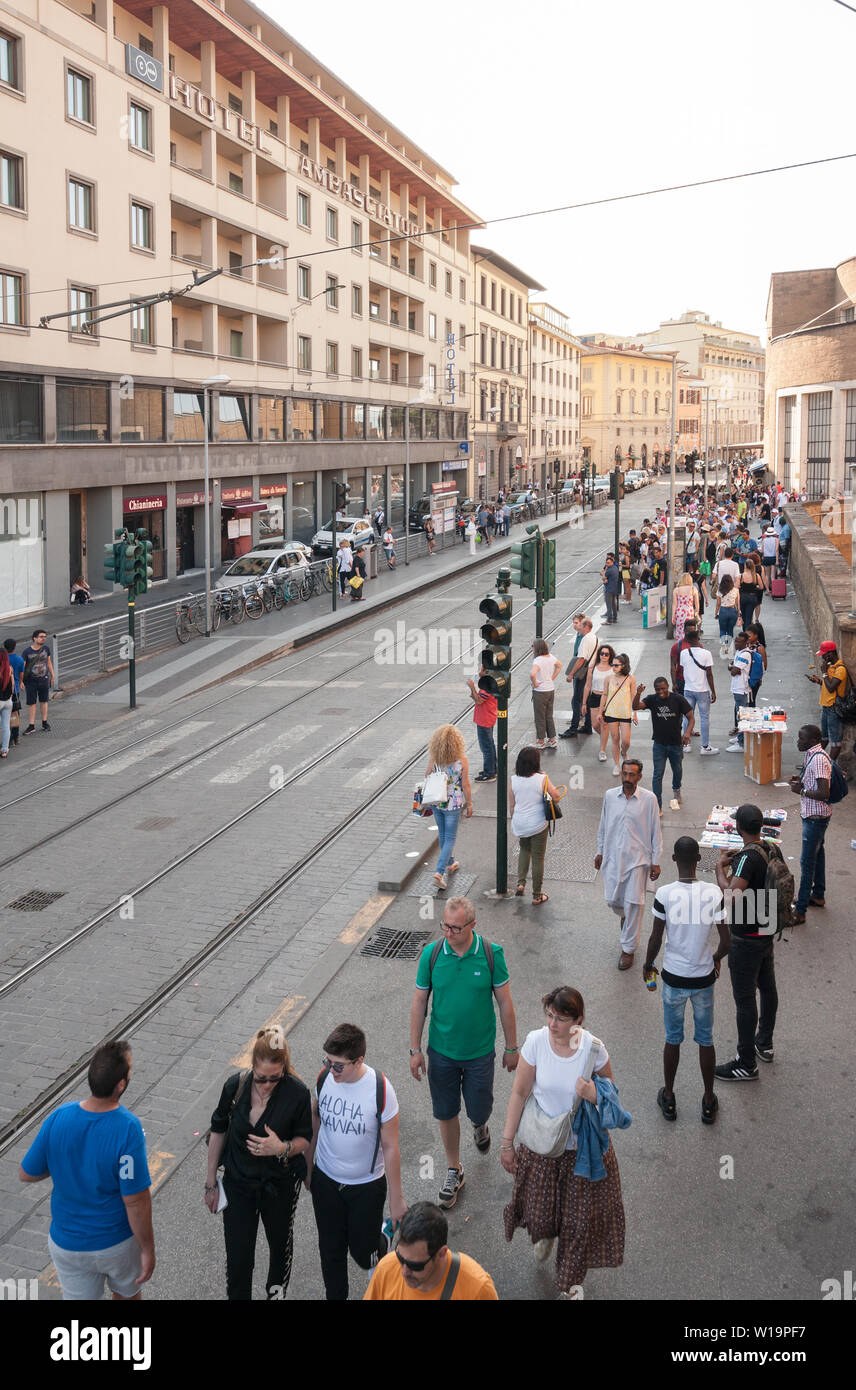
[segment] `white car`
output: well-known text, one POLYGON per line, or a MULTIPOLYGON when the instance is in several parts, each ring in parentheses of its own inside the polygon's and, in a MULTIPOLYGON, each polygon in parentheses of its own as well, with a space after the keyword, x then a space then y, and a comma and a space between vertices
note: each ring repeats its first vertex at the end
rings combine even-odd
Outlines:
POLYGON ((271 577, 299 566, 306 566, 311 558, 306 555, 307 547, 300 542, 289 542, 283 547, 276 549, 262 549, 252 550, 235 560, 216 581, 215 588, 220 589, 234 588, 250 580, 271 577))
POLYGON ((597 475, 594 480, 593 487, 594 491, 609 491, 610 485, 610 475, 597 475))
MULTIPOLYGON (((337 519, 336 536, 336 547, 343 539, 347 539, 352 549, 360 545, 367 545, 377 538, 373 526, 362 518, 352 518, 342 517, 337 519)), ((311 542, 312 550, 316 556, 330 556, 333 546, 332 519, 314 534, 311 542)))

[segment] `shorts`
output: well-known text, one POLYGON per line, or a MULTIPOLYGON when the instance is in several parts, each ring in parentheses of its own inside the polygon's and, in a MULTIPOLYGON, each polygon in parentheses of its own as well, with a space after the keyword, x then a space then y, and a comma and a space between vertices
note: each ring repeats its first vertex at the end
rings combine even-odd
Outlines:
POLYGON ((604 723, 609 724, 631 724, 631 718, 623 718, 604 714, 602 717, 604 723))
POLYGON ((48 1241, 49 1251, 59 1277, 65 1301, 101 1300, 106 1280, 111 1291, 126 1299, 134 1298, 142 1288, 135 1283, 141 1272, 141 1250, 136 1237, 132 1235, 123 1241, 105 1249, 90 1251, 69 1251, 57 1246, 50 1236, 48 1241))
POLYGON ((588 701, 588 705, 590 709, 599 708, 601 704, 602 694, 598 693, 590 693, 588 701))
POLYGON ((837 745, 841 744, 843 736, 843 720, 835 713, 834 706, 822 707, 820 711, 821 715, 821 731, 822 739, 828 740, 831 744, 837 745))
POLYGON ((684 1019, 687 1000, 691 1001, 694 1023, 694 1042, 700 1046, 713 1046, 714 985, 695 990, 673 987, 663 980, 662 989, 664 1020, 667 1044, 679 1045, 684 1039, 684 1019))
POLYGON ((50 682, 49 677, 31 677, 25 683, 26 697, 26 703, 31 706, 37 703, 47 703, 50 695, 50 682))
POLYGON ((484 1125, 490 1117, 493 1105, 494 1052, 478 1058, 461 1061, 446 1057, 429 1046, 427 1050, 428 1078, 434 1118, 442 1121, 454 1119, 460 1112, 462 1094, 467 1115, 473 1125, 484 1125))

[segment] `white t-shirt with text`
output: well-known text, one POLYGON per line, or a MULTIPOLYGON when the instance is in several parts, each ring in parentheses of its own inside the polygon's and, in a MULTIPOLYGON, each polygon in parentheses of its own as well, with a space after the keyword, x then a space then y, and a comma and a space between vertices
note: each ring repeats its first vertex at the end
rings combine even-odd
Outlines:
MULTIPOLYGON (((384 1175, 383 1148, 379 1145, 374 1170, 369 1171, 377 1133, 376 1102, 376 1072, 367 1065, 364 1074, 358 1081, 351 1083, 336 1081, 332 1073, 328 1075, 317 1098, 320 1123, 314 1163, 333 1181, 348 1185, 357 1185, 370 1182, 384 1175)), ((381 1120, 384 1124, 398 1113, 399 1107, 395 1091, 387 1078, 385 1086, 385 1100, 381 1120)))

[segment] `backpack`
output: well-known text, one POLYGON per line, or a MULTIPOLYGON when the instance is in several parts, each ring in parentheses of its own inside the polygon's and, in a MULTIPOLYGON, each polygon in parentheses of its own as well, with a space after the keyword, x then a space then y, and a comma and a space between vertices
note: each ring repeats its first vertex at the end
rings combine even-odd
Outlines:
POLYGON ((837 804, 850 793, 846 778, 836 762, 830 759, 831 771, 829 789, 829 805, 837 804))
MULTIPOLYGON (((427 1001, 433 989, 433 972, 435 964, 443 947, 444 942, 441 938, 434 946, 429 961, 429 986, 426 998, 426 1015, 427 1013, 427 1001)), ((489 968, 492 988, 494 979, 494 954, 492 945, 483 935, 480 939, 489 968)))
POLYGON ((763 678, 763 660, 760 651, 756 650, 751 651, 751 664, 749 676, 749 681, 750 685, 757 685, 763 678))
POLYGON ((834 713, 844 722, 856 722, 856 689, 849 678, 844 696, 836 695, 834 703, 834 713))
MULTIPOLYGON (((370 1169, 373 1174, 381 1141, 382 1114, 386 1103, 386 1078, 382 1072, 376 1070, 376 1109, 377 1131, 370 1169)), ((322 1089, 331 1071, 331 1067, 325 1064, 316 1081, 316 1094, 319 1101, 322 1089)))
POLYGON ((777 911, 777 926, 774 935, 775 939, 781 939, 783 932, 793 927, 793 903, 795 896, 795 880, 777 845, 769 842, 752 847, 759 848, 767 861, 767 869, 765 881, 765 889, 768 895, 774 891, 777 911))

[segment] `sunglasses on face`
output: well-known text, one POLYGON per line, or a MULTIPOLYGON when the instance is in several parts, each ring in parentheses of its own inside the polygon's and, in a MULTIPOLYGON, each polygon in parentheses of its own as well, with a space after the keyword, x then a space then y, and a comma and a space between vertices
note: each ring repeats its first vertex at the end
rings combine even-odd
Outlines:
POLYGON ((413 1261, 405 1259, 396 1248, 395 1253, 397 1258, 401 1265, 404 1266, 413 1273, 421 1273, 434 1258, 433 1256, 424 1261, 413 1261))
POLYGON ((349 1063, 345 1062, 333 1062, 325 1056, 322 1059, 324 1065, 327 1067, 337 1075, 341 1074, 349 1063))
POLYGON ((282 1078, 282 1072, 280 1075, 272 1077, 253 1075, 253 1080, 256 1085, 276 1085, 282 1078))

